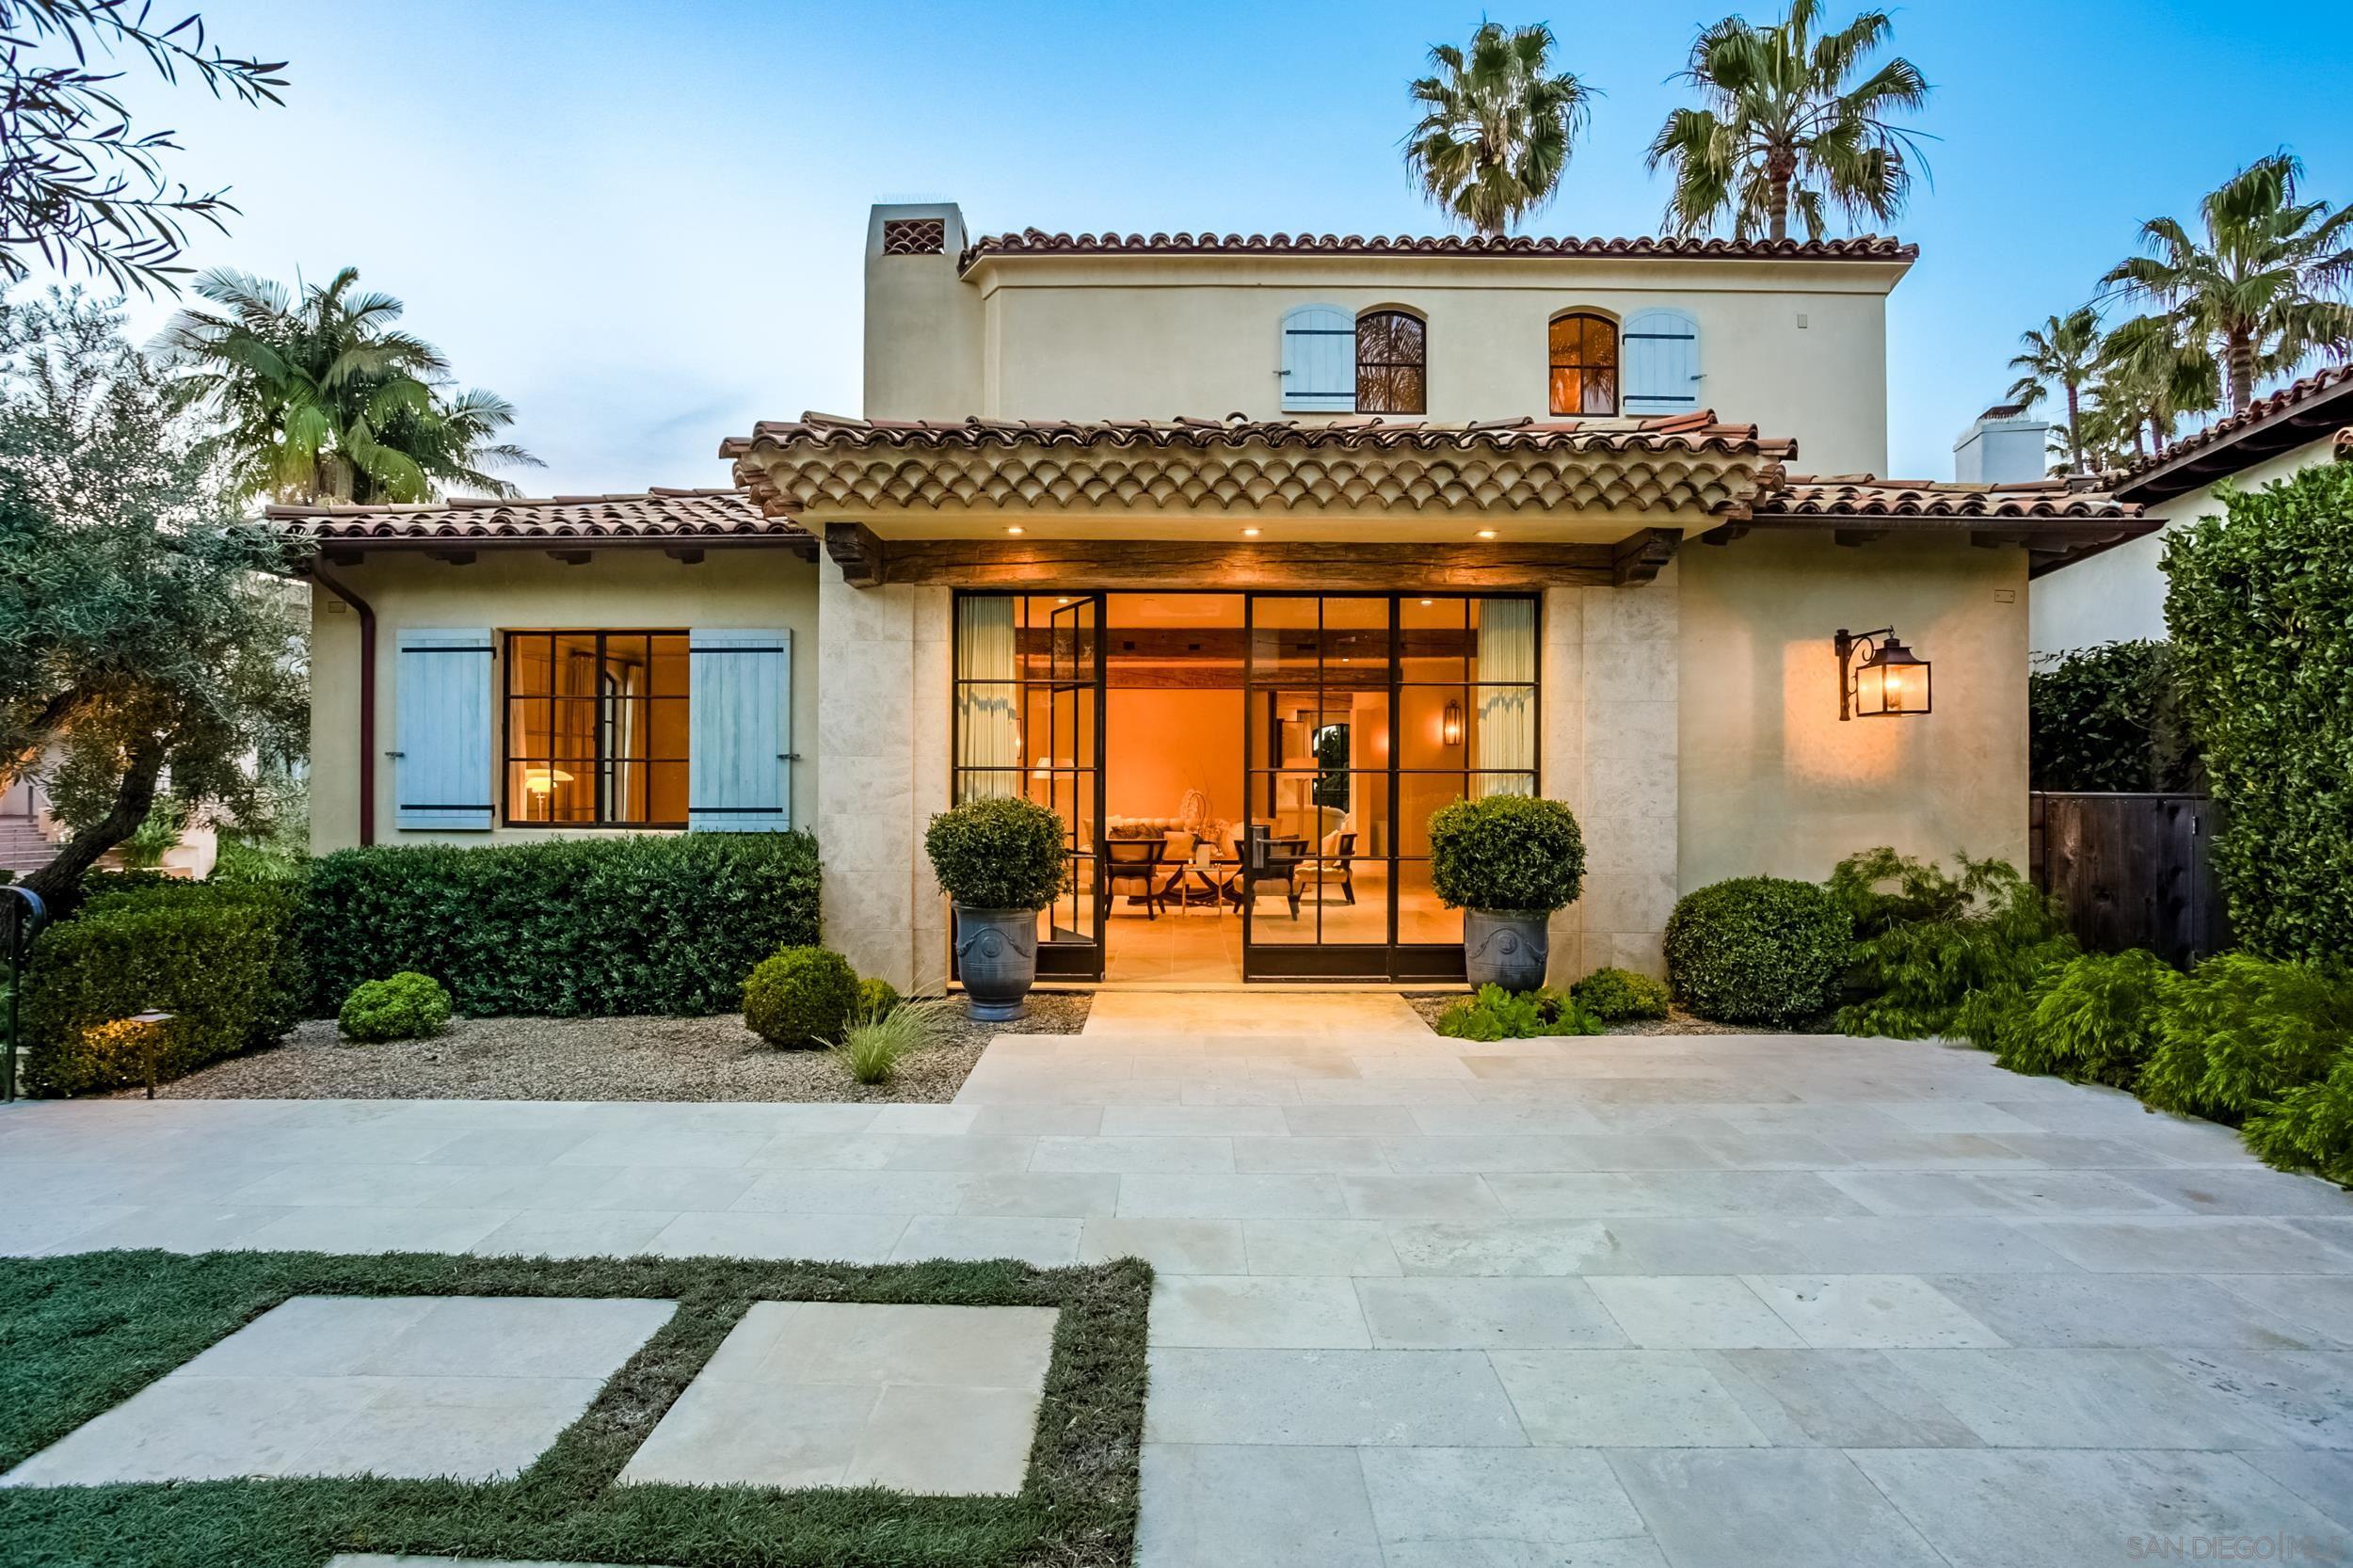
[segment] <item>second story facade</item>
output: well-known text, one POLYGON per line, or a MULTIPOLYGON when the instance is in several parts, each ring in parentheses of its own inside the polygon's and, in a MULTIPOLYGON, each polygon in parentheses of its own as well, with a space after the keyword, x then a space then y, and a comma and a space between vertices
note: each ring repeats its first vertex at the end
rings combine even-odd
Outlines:
POLYGON ((1369 416, 1457 424, 1492 421, 1659 417, 1703 410, 1797 441, 1801 469, 1826 474, 1887 472, 1886 299, 1917 253, 1889 239, 1749 245, 1722 242, 1170 236, 967 235, 959 209, 945 204, 874 208, 866 243, 865 417, 879 420, 1165 420, 1177 415, 1314 422, 1369 416))

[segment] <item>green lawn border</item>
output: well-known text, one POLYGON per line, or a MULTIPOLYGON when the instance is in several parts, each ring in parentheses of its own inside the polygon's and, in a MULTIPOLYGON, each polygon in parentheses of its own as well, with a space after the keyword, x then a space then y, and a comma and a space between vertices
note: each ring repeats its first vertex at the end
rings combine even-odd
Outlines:
POLYGON ((300 1295, 448 1295, 653 1298, 678 1302, 677 1313, 615 1373, 584 1414, 520 1478, 493 1483, 360 1480, 263 1480, 0 1490, 0 1560, 14 1568, 136 1563, 159 1568, 318 1568, 340 1551, 716 1568, 1126 1568, 1135 1533, 1151 1269, 1138 1260, 1045 1270, 1007 1260, 869 1266, 707 1258, 526 1259, 439 1255, 120 1251, 0 1261, 0 1471, 5 1471, 290 1297, 300 1295), (1024 1490, 1013 1497, 919 1496, 880 1488, 781 1490, 609 1484, 753 1301, 1050 1306, 1061 1309, 1024 1490))

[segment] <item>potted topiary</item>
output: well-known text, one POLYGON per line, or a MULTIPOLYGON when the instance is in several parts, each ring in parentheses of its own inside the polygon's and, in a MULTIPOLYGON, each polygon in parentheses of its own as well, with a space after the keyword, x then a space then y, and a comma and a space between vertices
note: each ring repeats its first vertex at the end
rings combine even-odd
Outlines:
POLYGON ((1020 1016, 1036 968, 1036 916, 1064 889, 1068 856, 1064 821, 1048 808, 1016 796, 970 799, 930 820, 925 846, 937 878, 954 904, 954 948, 971 1017, 999 1022, 1020 1016))
POLYGON ((1572 810, 1561 802, 1516 794, 1496 794, 1475 801, 1458 801, 1431 815, 1429 832, 1434 888, 1446 906, 1465 909, 1465 970, 1471 985, 1496 984, 1513 992, 1533 990, 1544 984, 1548 954, 1547 917, 1577 898, 1585 862, 1581 834, 1572 810))

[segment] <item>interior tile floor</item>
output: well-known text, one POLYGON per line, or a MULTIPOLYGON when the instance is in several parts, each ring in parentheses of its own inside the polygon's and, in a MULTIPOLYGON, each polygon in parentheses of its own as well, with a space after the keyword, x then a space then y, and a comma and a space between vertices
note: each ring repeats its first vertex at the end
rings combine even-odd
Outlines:
POLYGON ((1139 1254, 1157 1265, 1139 1560, 1147 1568, 1789 1564, 2083 1565, 2208 1558, 2244 1537, 2353 1559, 2353 1196, 2322 1182, 2263 1169, 2227 1128, 2149 1113, 2121 1093, 2009 1074, 1961 1048, 1813 1036, 1631 1036, 1484 1045, 1444 1040, 1386 1015, 1335 1025, 1344 995, 1221 994, 1114 1000, 1084 1035, 999 1038, 953 1104, 892 1106, 77 1100, 0 1110, 0 1248, 39 1253, 116 1245, 384 1247, 882 1258, 1004 1255, 1049 1264, 1139 1254))

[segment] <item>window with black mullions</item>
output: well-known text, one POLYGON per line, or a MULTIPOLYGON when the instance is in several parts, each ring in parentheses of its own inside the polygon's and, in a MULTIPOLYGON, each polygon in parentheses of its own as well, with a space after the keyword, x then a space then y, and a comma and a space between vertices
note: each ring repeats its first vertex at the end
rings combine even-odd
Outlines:
POLYGON ((559 631, 508 633, 505 640, 504 746, 507 823, 518 824, 684 827, 688 818, 689 635, 683 631, 559 631))
POLYGON ((1426 324, 1421 318, 1402 311, 1372 311, 1358 316, 1356 326, 1357 382, 1355 410, 1361 413, 1419 414, 1426 411, 1426 324))

